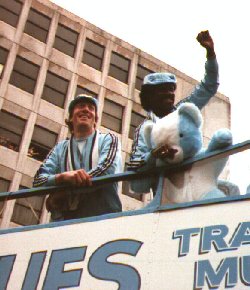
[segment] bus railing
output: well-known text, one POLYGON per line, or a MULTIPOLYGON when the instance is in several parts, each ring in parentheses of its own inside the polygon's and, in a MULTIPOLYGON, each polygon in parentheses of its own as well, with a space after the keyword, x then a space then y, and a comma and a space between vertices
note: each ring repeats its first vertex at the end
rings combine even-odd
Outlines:
POLYGON ((27 197, 36 196, 44 196, 48 194, 52 194, 58 192, 60 189, 60 192, 74 191, 76 193, 86 193, 108 183, 123 181, 129 181, 144 178, 150 176, 156 176, 162 174, 166 175, 170 172, 178 171, 183 170, 188 167, 195 163, 201 164, 204 162, 210 162, 222 158, 250 149, 250 140, 249 140, 233 145, 229 146, 225 149, 221 150, 217 150, 209 153, 205 153, 201 156, 195 157, 187 160, 179 164, 173 165, 169 165, 158 167, 148 170, 142 170, 138 172, 130 171, 126 171, 122 173, 105 176, 95 177, 92 180, 92 187, 84 187, 60 186, 39 187, 27 189, 22 189, 17 191, 9 192, 4 192, 0 193, 0 201, 4 201, 27 197))

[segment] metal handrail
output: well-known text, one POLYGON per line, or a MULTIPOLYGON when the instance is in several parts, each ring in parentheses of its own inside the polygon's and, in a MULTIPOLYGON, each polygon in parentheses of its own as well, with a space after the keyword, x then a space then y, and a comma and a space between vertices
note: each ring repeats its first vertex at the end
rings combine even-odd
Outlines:
POLYGON ((245 150, 250 149, 250 140, 243 142, 229 146, 225 149, 215 151, 198 155, 197 157, 191 158, 179 164, 173 165, 169 165, 158 167, 148 170, 142 170, 137 172, 131 171, 126 171, 122 173, 103 176, 92 178, 92 187, 86 187, 82 188, 69 186, 53 186, 41 187, 26 189, 22 189, 17 191, 11 192, 4 192, 0 193, 0 201, 3 201, 27 197, 39 195, 42 196, 55 193, 59 191, 70 191, 74 190, 75 193, 86 193, 95 189, 102 185, 114 182, 123 181, 128 181, 142 178, 150 176, 154 176, 158 175, 162 173, 166 174, 169 172, 179 171, 184 169, 189 166, 195 163, 203 163, 209 162, 235 154, 245 150))

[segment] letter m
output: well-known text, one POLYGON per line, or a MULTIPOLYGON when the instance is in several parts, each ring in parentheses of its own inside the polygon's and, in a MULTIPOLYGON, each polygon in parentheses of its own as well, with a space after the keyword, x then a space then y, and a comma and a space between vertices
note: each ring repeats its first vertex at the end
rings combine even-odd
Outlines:
POLYGON ((221 262, 215 271, 211 265, 209 260, 205 260, 196 262, 195 265, 195 270, 194 289, 201 289, 205 286, 205 282, 207 282, 209 288, 218 288, 220 285, 223 279, 225 278, 225 288, 229 288, 234 287, 237 283, 237 279, 238 275, 237 266, 238 265, 237 261, 237 257, 230 257, 221 261, 221 262))

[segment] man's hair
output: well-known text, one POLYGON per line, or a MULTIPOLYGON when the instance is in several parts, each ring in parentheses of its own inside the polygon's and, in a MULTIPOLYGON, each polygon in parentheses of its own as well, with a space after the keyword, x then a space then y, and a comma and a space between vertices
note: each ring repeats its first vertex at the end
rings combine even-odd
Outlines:
POLYGON ((72 134, 73 131, 73 125, 71 120, 69 119, 71 118, 67 118, 66 117, 65 122, 69 129, 72 134))

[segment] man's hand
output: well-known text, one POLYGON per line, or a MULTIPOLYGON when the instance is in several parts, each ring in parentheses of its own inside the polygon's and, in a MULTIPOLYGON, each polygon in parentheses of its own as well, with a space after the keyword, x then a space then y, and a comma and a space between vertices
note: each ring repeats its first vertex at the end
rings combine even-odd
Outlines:
POLYGON ((196 39, 200 44, 202 46, 207 50, 207 58, 214 58, 216 55, 214 49, 214 43, 212 37, 210 35, 208 30, 204 31, 201 31, 198 35, 196 39))
POLYGON ((163 145, 159 147, 152 150, 151 153, 155 158, 166 159, 164 158, 173 159, 175 155, 177 152, 177 150, 173 148, 171 148, 167 145, 163 145))
POLYGON ((69 184, 75 186, 90 186, 92 185, 91 176, 83 169, 79 169, 79 170, 64 172, 56 175, 56 184, 69 184))

